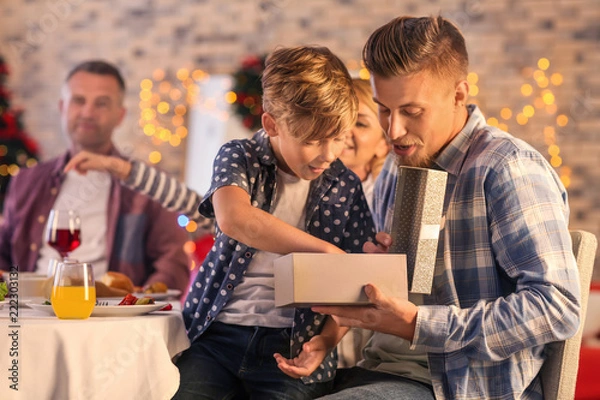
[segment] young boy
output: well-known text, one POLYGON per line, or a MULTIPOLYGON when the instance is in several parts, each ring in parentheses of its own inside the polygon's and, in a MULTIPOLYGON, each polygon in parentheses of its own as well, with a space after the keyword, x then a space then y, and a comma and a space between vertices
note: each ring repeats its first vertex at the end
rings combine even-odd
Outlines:
POLYGON ((183 315, 192 344, 177 361, 181 376, 181 385, 175 398, 245 398, 300 399, 317 397, 328 392, 337 365, 332 351, 345 329, 339 329, 333 321, 306 309, 276 308, 274 302, 273 259, 291 252, 319 252, 328 253, 361 252, 363 243, 375 235, 372 220, 358 177, 337 160, 344 147, 345 137, 356 119, 358 104, 350 76, 342 62, 326 48, 316 47, 279 48, 268 57, 262 79, 264 113, 262 117, 263 128, 249 140, 235 140, 224 145, 215 159, 212 184, 199 209, 204 216, 217 218, 216 242, 201 268, 186 300, 183 315), (295 361, 313 374, 301 380, 289 377, 279 370, 273 355, 281 353, 294 359, 304 346, 305 353, 295 361))

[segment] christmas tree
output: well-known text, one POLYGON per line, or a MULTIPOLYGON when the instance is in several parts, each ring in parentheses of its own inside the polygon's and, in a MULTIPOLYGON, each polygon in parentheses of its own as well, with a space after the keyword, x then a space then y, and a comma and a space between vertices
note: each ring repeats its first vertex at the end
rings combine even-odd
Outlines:
POLYGON ((11 108, 10 103, 10 93, 5 85, 9 72, 8 68, 2 56, 0 56, 0 210, 3 209, 4 200, 7 187, 11 177, 17 174, 21 168, 31 166, 37 164, 38 152, 38 147, 36 142, 30 138, 24 130, 21 120, 22 115, 22 111, 11 108))

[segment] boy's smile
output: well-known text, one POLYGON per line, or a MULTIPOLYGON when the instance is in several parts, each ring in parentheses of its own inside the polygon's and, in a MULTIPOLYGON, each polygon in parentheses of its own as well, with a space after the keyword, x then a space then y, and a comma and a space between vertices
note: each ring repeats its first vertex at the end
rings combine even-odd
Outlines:
POLYGON ((265 126, 265 130, 269 136, 272 147, 276 157, 278 167, 284 171, 305 180, 313 180, 319 177, 330 165, 334 161, 340 156, 344 148, 346 132, 343 132, 334 137, 328 137, 331 135, 323 135, 324 139, 316 141, 304 141, 293 136, 289 131, 285 123, 276 123, 272 116, 266 115, 267 120, 265 126))

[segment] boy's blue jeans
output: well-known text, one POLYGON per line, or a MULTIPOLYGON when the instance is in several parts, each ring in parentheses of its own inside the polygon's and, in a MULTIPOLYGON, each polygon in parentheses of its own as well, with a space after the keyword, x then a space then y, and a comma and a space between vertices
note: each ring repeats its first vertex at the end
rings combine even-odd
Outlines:
POLYGON ((176 363, 180 373, 180 387, 173 399, 287 399, 310 399, 327 394, 332 387, 333 382, 305 385, 301 380, 292 378, 280 371, 273 356, 277 352, 289 358, 290 340, 290 329, 251 327, 225 324, 215 321, 181 356, 176 363))

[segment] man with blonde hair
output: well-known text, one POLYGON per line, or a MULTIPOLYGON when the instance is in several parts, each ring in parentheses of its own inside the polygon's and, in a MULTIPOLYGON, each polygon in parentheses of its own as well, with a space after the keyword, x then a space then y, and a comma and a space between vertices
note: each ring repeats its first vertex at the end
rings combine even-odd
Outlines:
POLYGON ((364 350, 365 360, 356 368, 337 371, 335 392, 327 399, 542 399, 544 395, 538 373, 547 356, 547 343, 568 339, 575 334, 580 322, 580 295, 578 270, 573 256, 568 228, 569 211, 566 191, 556 173, 540 153, 522 141, 488 124, 477 106, 466 104, 470 85, 466 81, 468 58, 463 36, 453 24, 441 17, 400 17, 377 29, 370 37, 364 48, 364 62, 371 73, 375 99, 379 108, 379 119, 394 147, 376 184, 374 214, 378 230, 377 243, 366 243, 365 252, 385 252, 391 244, 390 229, 398 165, 439 169, 449 173, 443 213, 445 222, 441 229, 431 295, 410 295, 408 301, 383 295, 374 285, 367 285, 364 290, 373 304, 368 307, 313 307, 314 311, 332 315, 341 326, 356 326, 376 331, 364 350))

